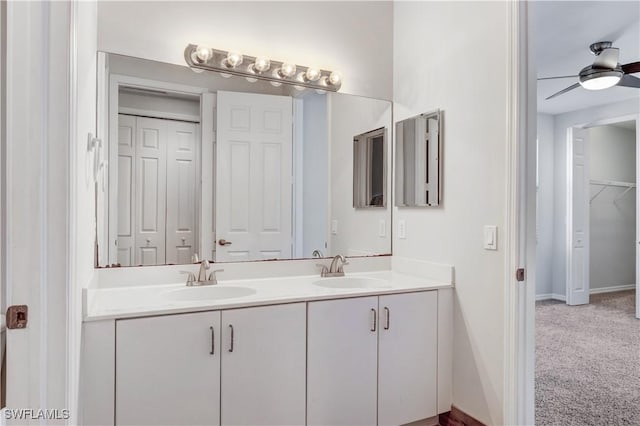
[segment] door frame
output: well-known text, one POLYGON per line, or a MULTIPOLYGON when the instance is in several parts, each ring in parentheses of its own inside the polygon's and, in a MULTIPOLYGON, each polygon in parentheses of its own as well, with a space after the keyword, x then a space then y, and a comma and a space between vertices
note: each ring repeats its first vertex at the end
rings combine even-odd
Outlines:
MULTIPOLYGON (((144 89, 161 90, 170 93, 191 95, 198 98, 201 112, 200 117, 201 128, 199 133, 200 141, 198 148, 197 174, 199 175, 202 168, 203 154, 202 142, 207 134, 202 125, 203 94, 210 92, 208 88, 180 84, 120 74, 110 73, 109 69, 107 53, 98 51, 98 124, 97 137, 106 142, 103 147, 109 167, 103 167, 104 173, 102 178, 106 188, 102 196, 99 192, 96 196, 98 203, 96 215, 101 214, 104 218, 101 231, 107 238, 106 250, 98 249, 98 266, 117 264, 117 248, 112 244, 117 238, 117 210, 111 209, 109 200, 117 199, 117 149, 110 148, 117 145, 118 108, 119 86, 124 86, 144 89), (107 121, 101 117, 108 116, 107 121)), ((205 190, 199 181, 195 192, 201 196, 196 197, 197 204, 197 225, 199 234, 202 234, 202 225, 204 220, 200 206, 205 190)), ((198 255, 205 253, 206 238, 198 238, 198 255)), ((100 223, 97 216, 96 223, 100 223)))
MULTIPOLYGON (((635 121, 636 131, 635 130, 636 148, 636 189, 640 183, 640 132, 638 131, 640 126, 640 113, 636 114, 630 114, 574 124, 567 128, 567 146, 570 150, 571 142, 571 128, 580 128, 585 129, 609 125, 621 122, 631 121, 635 121)), ((640 197, 636 195, 636 226, 635 267, 636 295, 640 294, 640 226, 638 226, 638 220, 640 213, 640 197)), ((567 226, 567 233, 565 241, 566 257, 565 255, 566 271, 566 277, 565 298, 568 303, 570 265, 570 261, 573 250, 570 232, 572 226, 567 226)), ((570 170, 569 169, 572 165, 572 158, 567 154, 566 162, 567 172, 566 182, 567 192, 567 202, 571 203, 572 187, 569 177, 570 170)), ((640 319, 640 297, 636 296, 636 310, 635 314, 636 318, 640 319)), ((568 204, 566 220, 568 225, 572 222, 571 210, 568 204)), ((588 183, 585 189, 585 193, 589 194, 588 183)), ((587 282, 587 287, 590 291, 590 282, 587 282)), ((588 151, 586 154, 588 160, 588 151)))

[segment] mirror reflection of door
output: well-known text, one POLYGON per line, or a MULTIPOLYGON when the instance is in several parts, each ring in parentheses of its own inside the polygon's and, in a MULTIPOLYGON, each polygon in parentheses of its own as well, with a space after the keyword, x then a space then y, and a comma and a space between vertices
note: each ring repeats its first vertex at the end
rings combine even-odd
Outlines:
POLYGON ((217 238, 216 261, 238 261, 292 258, 292 164, 293 158, 292 97, 219 91, 217 96, 216 179, 216 232, 217 238))
POLYGON ((386 128, 380 128, 354 137, 354 185, 353 204, 355 208, 372 207, 386 207, 386 146, 385 142, 386 132, 386 128))
POLYGON ((119 114, 118 141, 118 230, 117 244, 118 262, 121 266, 189 263, 198 243, 196 189, 196 159, 198 155, 199 124, 191 122, 119 114))

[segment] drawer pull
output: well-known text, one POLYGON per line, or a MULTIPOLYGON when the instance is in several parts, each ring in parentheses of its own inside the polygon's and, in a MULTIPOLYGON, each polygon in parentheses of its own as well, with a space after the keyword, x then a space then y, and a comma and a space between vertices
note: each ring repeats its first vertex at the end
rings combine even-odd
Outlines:
POLYGON ((233 352, 234 348, 234 330, 233 325, 230 324, 229 326, 230 330, 230 347, 228 351, 229 352, 233 352))
POLYGON ((210 326, 211 340, 211 346, 210 355, 214 355, 215 351, 215 334, 214 327, 212 326, 210 326))
POLYGON ((386 316, 386 324, 384 328, 385 330, 389 330, 390 326, 390 311, 388 307, 384 307, 385 312, 386 316))
POLYGON ((373 315, 373 322, 372 327, 370 331, 375 332, 377 329, 377 313, 375 309, 373 308, 372 307, 371 311, 373 315))

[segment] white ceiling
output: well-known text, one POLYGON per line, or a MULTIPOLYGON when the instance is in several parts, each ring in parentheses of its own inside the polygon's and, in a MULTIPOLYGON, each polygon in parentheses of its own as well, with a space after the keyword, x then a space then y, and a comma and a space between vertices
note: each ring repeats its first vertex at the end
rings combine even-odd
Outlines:
MULTIPOLYGON (((640 1, 542 1, 531 3, 533 11, 533 39, 535 46, 535 60, 538 78, 555 76, 576 75, 584 67, 593 63, 594 57, 589 50, 589 44, 599 41, 612 41, 614 46, 620 48, 620 64, 640 61, 640 1)), ((554 93, 577 82, 577 78, 538 81, 538 112, 556 114, 636 98, 640 101, 640 89, 623 87, 615 87, 600 91, 588 91, 580 87, 550 100, 544 99, 554 93)))

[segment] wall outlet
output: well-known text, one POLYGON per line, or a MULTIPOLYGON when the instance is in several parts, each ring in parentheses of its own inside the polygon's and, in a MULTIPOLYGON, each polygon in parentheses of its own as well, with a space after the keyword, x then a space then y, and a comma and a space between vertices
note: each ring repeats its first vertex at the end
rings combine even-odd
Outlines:
POLYGON ((378 235, 379 233, 379 237, 383 238, 386 237, 386 222, 383 218, 382 220, 379 220, 379 230, 378 235))
POLYGON ((497 250, 497 226, 491 225, 486 225, 484 228, 484 248, 487 250, 497 250))
POLYGON ((398 238, 401 239, 406 239, 406 222, 404 219, 400 219, 398 222, 398 238))
POLYGON ((331 221, 331 232, 333 235, 337 235, 338 233, 338 220, 335 220, 335 219, 331 221))

